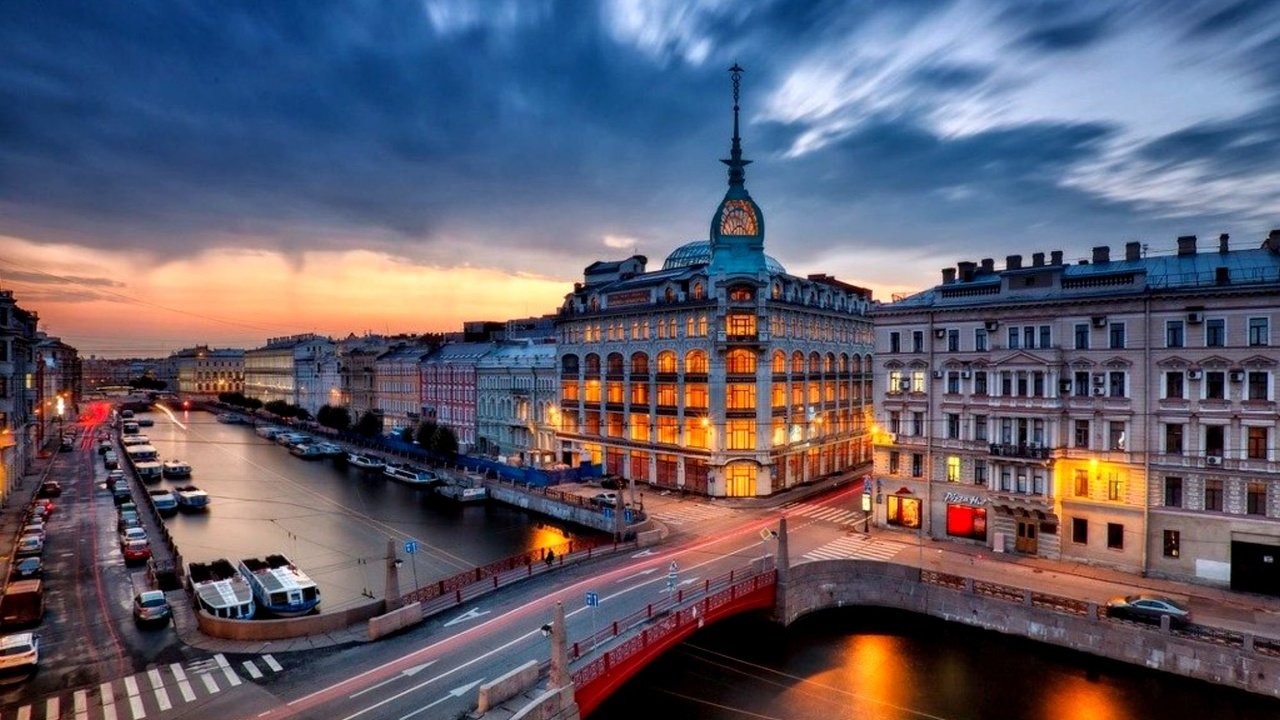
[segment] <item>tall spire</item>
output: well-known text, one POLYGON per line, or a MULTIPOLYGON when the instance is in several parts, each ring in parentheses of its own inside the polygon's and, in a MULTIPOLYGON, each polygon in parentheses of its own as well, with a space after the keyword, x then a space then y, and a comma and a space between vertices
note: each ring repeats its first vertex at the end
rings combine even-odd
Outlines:
POLYGON ((720 160, 729 167, 729 184, 731 188, 743 188, 745 179, 745 167, 752 161, 743 159, 739 129, 739 109, 740 79, 744 70, 736 63, 729 70, 732 79, 733 97, 733 132, 730 158, 720 160))

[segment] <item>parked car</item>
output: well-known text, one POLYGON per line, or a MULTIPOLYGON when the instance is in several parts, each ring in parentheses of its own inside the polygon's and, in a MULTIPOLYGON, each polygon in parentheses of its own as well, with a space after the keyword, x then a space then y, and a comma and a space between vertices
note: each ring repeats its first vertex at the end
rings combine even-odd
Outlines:
POLYGON ((42 577, 43 570, 42 561, 39 557, 32 556, 20 559, 13 563, 10 569, 10 580, 32 579, 42 577))
POLYGON ((121 543, 136 540, 147 540, 147 535, 145 530, 140 527, 131 527, 121 531, 121 543))
POLYGON ((134 564, 144 562, 152 557, 152 552, 149 543, 145 538, 140 540, 131 540, 123 541, 121 546, 122 552, 126 565, 134 564))
POLYGON ((132 498, 130 490, 127 483, 121 482, 115 485, 112 490, 114 503, 119 504, 131 501, 132 498))
POLYGON ((132 512, 136 513, 138 511, 138 507, 135 503, 131 502, 126 502, 121 504, 117 507, 117 511, 122 514, 128 512, 132 512))
POLYGON ((156 590, 149 590, 137 594, 134 599, 133 606, 133 615, 137 623, 151 623, 166 624, 171 616, 171 610, 163 592, 156 590))
POLYGON ((0 639, 0 672, 5 674, 34 673, 38 666, 39 658, 39 636, 30 632, 25 632, 5 636, 0 639))
POLYGON ((33 535, 38 536, 43 541, 46 537, 46 532, 44 523, 35 518, 31 518, 31 521, 24 525, 20 531, 19 536, 33 535))
POLYGON ((59 452, 71 452, 74 448, 74 438, 62 437, 59 447, 59 452))
POLYGON ((595 505, 602 507, 616 507, 617 499, 617 493, 613 492, 603 492, 591 497, 590 502, 595 505))
POLYGON ((46 519, 55 511, 57 506, 51 499, 45 498, 41 498, 36 500, 32 507, 32 512, 33 516, 39 516, 46 519))
POLYGON ((117 527, 119 532, 123 532, 128 529, 133 528, 143 528, 140 516, 136 511, 126 511, 119 514, 117 527))
POLYGON ((617 490, 619 487, 619 479, 615 476, 605 476, 600 481, 600 488, 607 490, 617 490))
POLYGON ((14 553, 15 557, 38 556, 42 554, 44 547, 44 541, 42 536, 38 535, 21 535, 16 543, 14 553))
POLYGON ((108 451, 112 450, 113 446, 110 440, 104 440, 99 441, 97 449, 99 455, 104 455, 108 451))
POLYGON ((103 454, 104 465, 106 469, 111 470, 119 469, 119 458, 117 454, 114 450, 109 450, 103 454))
POLYGON ((61 485, 56 481, 51 480, 43 482, 38 491, 37 496, 41 498, 53 497, 57 497, 61 495, 62 491, 61 485))
POLYGON ((1137 594, 1111 598, 1107 604, 1107 616, 1156 623, 1160 623, 1162 615, 1169 615, 1172 625, 1183 626, 1191 622, 1191 612, 1180 604, 1168 597, 1150 594, 1137 594))
POLYGON ((111 485, 117 482, 125 481, 126 477, 123 470, 109 470, 105 481, 109 489, 111 485))
POLYGON ((150 427, 154 426, 154 420, 151 418, 142 417, 144 418, 138 418, 137 421, 139 427, 150 427))

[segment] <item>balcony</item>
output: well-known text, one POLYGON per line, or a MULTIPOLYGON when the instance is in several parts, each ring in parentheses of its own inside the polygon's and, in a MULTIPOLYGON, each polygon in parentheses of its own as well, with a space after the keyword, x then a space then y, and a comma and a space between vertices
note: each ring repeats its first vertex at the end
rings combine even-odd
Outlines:
POLYGON ((992 443, 989 447, 989 454, 995 457, 1016 458, 1034 460, 1048 460, 1051 452, 1050 448, 1029 444, 1002 444, 992 443))

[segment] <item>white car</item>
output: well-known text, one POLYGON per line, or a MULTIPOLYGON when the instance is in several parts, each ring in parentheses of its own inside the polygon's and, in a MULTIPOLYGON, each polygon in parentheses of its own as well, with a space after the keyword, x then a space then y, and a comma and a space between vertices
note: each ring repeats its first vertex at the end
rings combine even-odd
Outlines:
POLYGON ((144 541, 148 539, 145 529, 138 527, 131 527, 124 530, 121 534, 121 540, 123 544, 131 541, 143 540, 144 541))
POLYGON ((0 637, 0 672, 34 672, 38 665, 39 657, 39 637, 33 633, 27 632, 0 637))

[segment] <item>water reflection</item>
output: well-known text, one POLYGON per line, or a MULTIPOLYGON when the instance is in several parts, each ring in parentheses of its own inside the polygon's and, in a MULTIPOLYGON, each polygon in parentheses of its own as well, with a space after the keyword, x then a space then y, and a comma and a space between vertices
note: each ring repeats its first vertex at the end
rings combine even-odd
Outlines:
POLYGON ((785 630, 759 617, 739 617, 702 630, 639 674, 592 715, 599 720, 661 717, 736 720, 744 718, 883 720, 1121 720, 1229 718, 1241 720, 1273 720, 1280 716, 1278 701, 1036 643, 896 611, 862 608, 812 614, 785 630))
MULTIPOLYGON (((387 540, 394 540, 405 565, 399 576, 404 591, 507 556, 560 543, 577 533, 503 505, 457 505, 426 490, 388 481, 379 473, 367 473, 326 460, 303 460, 289 454, 285 448, 258 437, 250 427, 217 423, 213 415, 194 411, 169 417, 161 413, 142 414, 155 420, 154 427, 143 428, 162 458, 183 458, 194 467, 190 481, 212 497, 208 515, 179 515, 166 522, 186 562, 284 553, 320 585, 326 611, 359 604, 383 589, 387 540), (403 543, 415 539, 418 551, 411 557, 405 553, 403 543)), ((165 480, 159 486, 172 487, 181 483, 165 480)))

